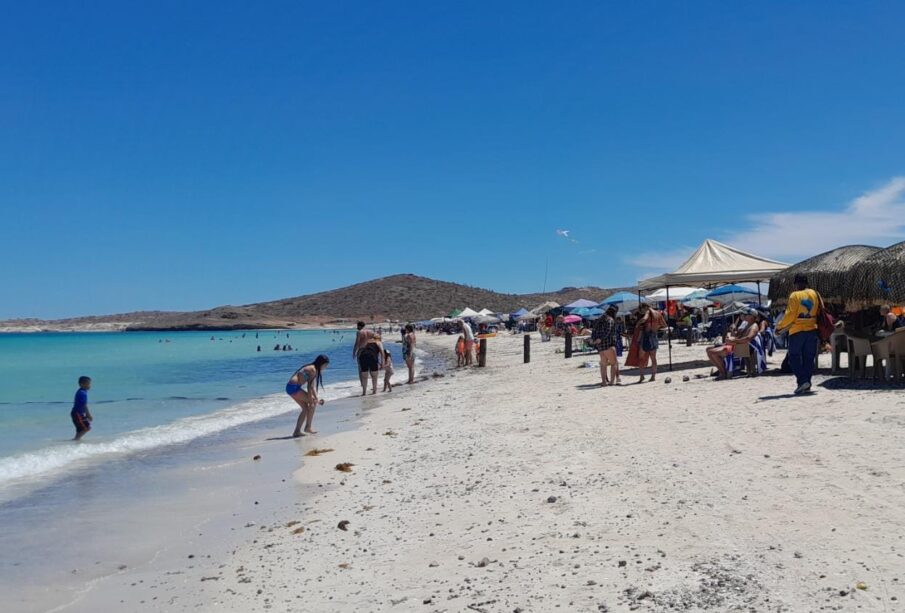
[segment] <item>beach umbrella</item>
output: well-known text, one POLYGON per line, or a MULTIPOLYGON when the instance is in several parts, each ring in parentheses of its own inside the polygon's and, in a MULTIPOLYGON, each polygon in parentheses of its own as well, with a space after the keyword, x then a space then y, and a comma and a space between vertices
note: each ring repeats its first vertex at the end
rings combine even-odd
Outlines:
POLYGON ((571 312, 578 309, 583 308, 595 307, 598 304, 593 301, 585 299, 579 299, 567 305, 564 307, 567 311, 571 312))
POLYGON ((529 312, 526 308, 521 308, 510 315, 514 318, 517 319, 523 315, 528 314, 529 312))
POLYGON ((670 286, 668 289, 664 288, 660 289, 653 293, 646 296, 646 299, 652 302, 665 302, 668 298, 672 301, 681 301, 698 292, 708 293, 702 288, 675 286, 677 287, 670 286))
POLYGON ((498 323, 501 321, 500 318, 494 315, 478 315, 473 318, 473 322, 480 324, 489 324, 498 323))
POLYGON ((562 321, 567 324, 572 323, 577 323, 581 321, 582 319, 580 316, 576 315, 570 315, 572 314, 565 316, 562 321))
POLYGON ((528 312, 517 317, 517 321, 533 321, 539 319, 540 315, 534 313, 528 312))
POLYGON ((717 288, 711 291, 706 295, 706 299, 716 302, 725 303, 740 301, 741 302, 750 302, 757 301, 759 297, 759 293, 755 290, 738 285, 726 285, 717 288))
POLYGON ((610 306, 616 306, 620 313, 627 313, 639 307, 641 303, 646 303, 650 302, 646 298, 642 298, 640 302, 637 294, 630 292, 623 291, 612 295, 600 302, 597 307, 604 310, 610 306))
POLYGON ((461 309, 453 309, 448 315, 449 318, 455 318, 459 317, 461 313, 461 309))
POLYGON ((706 308, 711 306, 715 303, 705 298, 692 298, 694 299, 683 300, 681 304, 686 307, 694 309, 701 309, 706 308))

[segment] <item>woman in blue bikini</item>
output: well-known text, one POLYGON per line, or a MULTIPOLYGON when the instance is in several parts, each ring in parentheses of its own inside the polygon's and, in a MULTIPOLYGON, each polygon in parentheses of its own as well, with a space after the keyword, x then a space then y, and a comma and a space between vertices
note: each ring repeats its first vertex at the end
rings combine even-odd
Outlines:
POLYGON ((322 372, 329 364, 329 358, 322 354, 316 357, 314 361, 299 368, 290 378, 286 386, 286 393, 300 406, 301 410, 292 437, 303 437, 302 430, 303 423, 305 427, 305 433, 316 434, 312 429, 312 423, 315 410, 318 404, 324 404, 323 400, 318 399, 317 392, 322 386, 322 372), (307 384, 307 391, 303 386, 307 384))

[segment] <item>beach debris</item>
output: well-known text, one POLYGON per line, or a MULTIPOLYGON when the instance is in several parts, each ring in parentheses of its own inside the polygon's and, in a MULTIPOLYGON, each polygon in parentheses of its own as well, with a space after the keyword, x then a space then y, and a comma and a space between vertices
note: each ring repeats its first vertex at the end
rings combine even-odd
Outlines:
POLYGON ((354 464, 346 462, 340 463, 335 466, 335 470, 346 473, 352 472, 352 467, 354 464))
POLYGON ((549 496, 546 501, 548 503, 554 503, 557 501, 557 497, 555 496, 549 496))
POLYGON ((253 460, 256 461, 261 460, 261 456, 262 455, 258 454, 254 456, 253 455, 253 460))
POLYGON ((337 566, 342 569, 346 569, 350 568, 351 565, 348 563, 341 563, 337 566))
POLYGON ((627 561, 623 560, 620 560, 619 562, 618 560, 618 567, 622 568, 627 566, 627 561))
POLYGON ((306 528, 299 526, 301 527, 298 527, 291 532, 292 534, 296 535, 304 533, 305 529, 306 528))
POLYGON ((383 479, 382 484, 390 484, 393 482, 390 480, 383 479))
POLYGON ((247 528, 249 528, 254 526, 257 524, 254 522, 247 522, 244 527, 247 528))
POLYGON ((395 431, 389 430, 385 432, 384 431, 384 436, 387 436, 394 437, 398 435, 394 432, 395 431))
POLYGON ((365 512, 372 510, 374 508, 376 508, 372 505, 365 505, 362 507, 362 511, 365 512))
POLYGON ((403 597, 399 599, 391 599, 390 601, 391 605, 397 605, 402 603, 408 600, 408 597, 403 597))
POLYGON ((855 587, 859 590, 867 590, 868 588, 867 584, 864 582, 858 582, 855 587))
POLYGON ((343 520, 338 523, 337 528, 343 531, 347 531, 348 530, 348 526, 351 522, 347 520, 343 520))
POLYGON ((208 577, 201 577, 200 581, 202 582, 209 581, 215 581, 220 579, 220 577, 216 576, 210 576, 208 577))
POLYGON ((445 377, 445 374, 437 372, 433 372, 431 376, 434 378, 441 378, 445 377))
POLYGON ((690 381, 690 377, 688 375, 684 375, 682 378, 683 383, 684 382, 688 382, 690 381))
POLYGON ((431 568, 434 568, 439 566, 439 563, 435 561, 431 561, 428 566, 431 568))
POLYGON ((122 571, 128 568, 127 565, 123 564, 121 564, 118 566, 118 570, 122 571))
POLYGON ((666 377, 664 380, 664 384, 670 384, 672 381, 671 377, 666 377))
POLYGON ((287 528, 290 528, 301 523, 299 520, 291 520, 293 521, 289 521, 286 525, 287 528))
POLYGON ((493 562, 488 558, 487 557, 483 557, 482 559, 475 563, 475 566, 479 568, 483 568, 487 566, 493 562))
POLYGON ((310 457, 315 457, 327 453, 334 451, 334 449, 330 448, 318 449, 320 448, 313 448, 305 453, 304 455, 310 457))

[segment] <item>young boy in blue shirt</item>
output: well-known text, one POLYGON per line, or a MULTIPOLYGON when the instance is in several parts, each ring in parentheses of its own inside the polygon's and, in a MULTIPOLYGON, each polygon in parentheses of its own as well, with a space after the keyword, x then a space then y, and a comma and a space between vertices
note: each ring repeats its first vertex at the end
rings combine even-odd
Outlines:
POLYGON ((79 387, 75 395, 74 401, 74 405, 71 411, 71 419, 76 429, 76 433, 73 440, 80 440, 91 428, 91 423, 93 419, 88 408, 88 399, 87 392, 91 387, 91 378, 86 376, 81 376, 78 381, 79 387))

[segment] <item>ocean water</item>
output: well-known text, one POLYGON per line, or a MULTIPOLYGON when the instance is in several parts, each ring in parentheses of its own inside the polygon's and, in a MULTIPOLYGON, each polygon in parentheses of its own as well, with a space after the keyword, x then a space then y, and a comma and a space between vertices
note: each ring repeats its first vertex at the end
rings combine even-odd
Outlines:
MULTIPOLYGON (((181 445, 298 409, 282 390, 294 370, 323 352, 332 358, 324 377, 327 400, 349 395, 357 389, 357 373, 351 357, 352 331, 314 330, 296 331, 169 332, 0 334, 0 501, 28 491, 33 484, 47 485, 49 481, 100 462, 154 451, 170 445, 181 445), (93 377, 88 403, 94 418, 93 429, 79 444, 71 441, 74 431, 69 415, 80 375, 93 377), (274 345, 292 345, 292 351, 274 351, 274 345)), ((398 345, 388 342, 396 364, 401 364, 398 345)))

